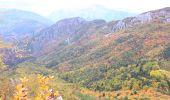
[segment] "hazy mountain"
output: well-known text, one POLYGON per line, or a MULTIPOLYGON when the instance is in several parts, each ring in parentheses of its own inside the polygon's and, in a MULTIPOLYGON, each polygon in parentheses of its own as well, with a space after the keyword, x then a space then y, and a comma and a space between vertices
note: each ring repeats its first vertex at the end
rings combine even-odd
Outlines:
POLYGON ((63 9, 55 11, 49 15, 49 18, 55 20, 53 21, 57 21, 65 18, 76 17, 81 17, 86 19, 87 20, 102 19, 107 20, 105 21, 117 20, 122 19, 129 16, 133 16, 137 14, 129 12, 122 11, 118 11, 107 8, 97 5, 89 7, 86 8, 78 9, 63 9))
POLYGON ((8 36, 12 35, 16 37, 21 37, 25 35, 30 35, 30 33, 32 34, 34 32, 41 30, 41 29, 46 27, 52 24, 53 22, 46 18, 35 13, 30 12, 26 11, 19 10, 13 9, 0 9, 0 34, 2 34, 4 36, 8 36))

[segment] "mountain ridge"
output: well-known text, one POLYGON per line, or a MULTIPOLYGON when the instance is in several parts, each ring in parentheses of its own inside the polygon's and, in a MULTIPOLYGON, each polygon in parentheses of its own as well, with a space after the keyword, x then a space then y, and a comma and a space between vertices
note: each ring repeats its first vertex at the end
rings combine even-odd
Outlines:
POLYGON ((17 37, 22 38, 24 36, 31 35, 35 32, 44 28, 51 25, 53 22, 37 14, 32 12, 26 11, 15 9, 0 9, 0 17, 1 21, 0 26, 0 32, 3 37, 4 35, 4 38, 6 38, 11 35, 12 37, 10 38, 19 38, 17 37))
MULTIPOLYGON (((7 64, 2 71, 0 67, 0 80, 2 81, 0 86, 6 90, 14 90, 15 83, 17 85, 20 77, 28 77, 22 80, 29 80, 28 85, 28 97, 33 98, 32 94, 41 92, 41 87, 48 87, 44 89, 48 92, 49 87, 60 92, 64 99, 73 100, 90 99, 88 100, 105 99, 138 99, 145 100, 154 99, 168 100, 170 92, 170 29, 170 24, 169 20, 170 16, 170 7, 146 12, 136 16, 114 21, 107 22, 107 21, 100 19, 89 21, 80 17, 69 18, 61 20, 50 26, 48 26, 40 30, 31 37, 26 37, 14 43, 10 49, 5 49, 4 43, 0 41, 1 46, 0 50, 5 53, 2 60, 0 57, 0 65, 7 64), (51 85, 45 82, 50 79, 55 78, 51 85), (38 83, 33 81, 41 79, 38 83), (41 84, 42 82, 42 86, 38 87, 41 84), (35 91, 37 88, 38 92, 35 91)), ((19 93, 14 91, 10 91, 5 94, 11 99, 14 93, 19 93)), ((4 92, 0 91, 0 99, 4 92)), ((31 22, 29 23, 37 24, 32 22, 31 22)), ((49 91, 51 94, 51 89, 49 91)))
MULTIPOLYGON (((48 39, 48 40, 55 41, 61 38, 62 38, 62 40, 74 39, 75 35, 79 35, 79 39, 82 38, 88 38, 89 36, 94 34, 94 33, 98 35, 109 35, 109 33, 113 33, 118 31, 129 27, 133 27, 140 24, 148 23, 156 21, 165 22, 169 23, 169 16, 170 18, 169 8, 165 8, 157 10, 146 12, 138 15, 134 17, 129 17, 122 20, 114 21, 110 22, 102 21, 101 24, 93 24, 95 23, 95 19, 94 21, 88 21, 82 18, 78 17, 71 18, 67 19, 64 19, 59 21, 55 24, 48 28, 43 30, 39 33, 39 36, 44 37, 44 38, 38 39, 38 36, 36 37, 39 41, 40 39, 42 44, 43 43, 47 42, 45 41, 45 37, 52 37, 48 39), (84 20, 83 21, 83 23, 79 23, 74 27, 71 26, 75 24, 76 24, 78 19, 84 20), (46 34, 46 36, 43 36, 43 34, 46 34), (66 27, 67 23, 69 25, 66 27), (64 35, 63 37, 59 35, 64 35), (161 12, 165 11, 164 12, 164 13, 161 12), (167 13, 166 15, 164 14, 167 13), (156 13, 158 14, 155 14, 156 13), (157 20, 158 19, 160 20, 157 20), (74 22, 71 22, 72 21, 74 22), (44 39, 44 42, 43 41, 44 39)), ((100 23, 100 20, 96 20, 96 22, 100 23)), ((37 46, 36 44, 35 48, 37 46)), ((76 41, 75 39, 74 41, 76 41)), ((47 41, 49 42, 51 41, 47 41)), ((39 44, 38 42, 37 44, 39 44)))

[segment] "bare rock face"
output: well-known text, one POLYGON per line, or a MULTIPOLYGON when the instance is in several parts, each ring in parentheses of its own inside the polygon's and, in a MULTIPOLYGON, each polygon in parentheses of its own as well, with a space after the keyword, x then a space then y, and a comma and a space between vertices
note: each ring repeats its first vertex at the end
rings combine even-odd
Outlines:
POLYGON ((75 18, 74 18, 62 20, 53 25, 51 28, 54 33, 61 33, 59 34, 58 35, 66 34, 70 34, 75 32, 77 27, 78 27, 86 22, 85 19, 77 17, 75 18))
POLYGON ((139 22, 143 23, 152 21, 153 17, 152 19, 152 16, 150 12, 146 13, 145 13, 138 16, 131 21, 134 22, 139 22))
POLYGON ((170 23, 170 18, 168 18, 164 21, 170 23))
POLYGON ((77 17, 75 18, 73 18, 61 20, 59 21, 55 24, 50 27, 45 29, 40 32, 40 36, 42 36, 41 40, 42 39, 46 39, 44 38, 45 36, 45 34, 47 38, 53 39, 57 37, 63 36, 67 36, 72 33, 75 33, 76 29, 79 29, 77 28, 86 22, 85 19, 77 17))
POLYGON ((124 28, 134 26, 140 24, 152 22, 157 21, 166 23, 170 23, 170 7, 165 8, 161 9, 148 12, 143 13, 135 17, 132 17, 126 18, 122 20, 116 22, 114 26, 113 24, 112 30, 113 32, 118 31, 124 28))

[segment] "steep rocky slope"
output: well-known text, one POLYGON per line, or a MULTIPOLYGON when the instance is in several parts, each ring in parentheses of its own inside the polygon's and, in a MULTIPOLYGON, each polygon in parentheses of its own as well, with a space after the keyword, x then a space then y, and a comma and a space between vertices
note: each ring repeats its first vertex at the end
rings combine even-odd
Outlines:
POLYGON ((114 32, 122 29, 128 27, 132 27, 138 24, 140 24, 152 22, 156 21, 157 22, 170 22, 170 7, 166 7, 168 8, 165 8, 157 10, 146 12, 139 15, 135 17, 132 17, 126 18, 122 20, 116 22, 113 26, 112 31, 114 32))

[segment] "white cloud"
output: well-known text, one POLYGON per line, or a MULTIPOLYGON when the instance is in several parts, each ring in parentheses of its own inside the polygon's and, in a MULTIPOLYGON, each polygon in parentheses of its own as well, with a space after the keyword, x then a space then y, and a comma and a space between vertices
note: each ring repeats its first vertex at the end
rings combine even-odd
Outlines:
POLYGON ((0 0, 0 8, 11 8, 27 10, 33 11, 44 15, 48 15, 49 14, 53 11, 64 8, 68 9, 73 8, 79 8, 86 7, 92 5, 100 5, 116 10, 126 10, 132 12, 139 12, 139 13, 155 9, 157 9, 170 6, 170 0, 0 0))

